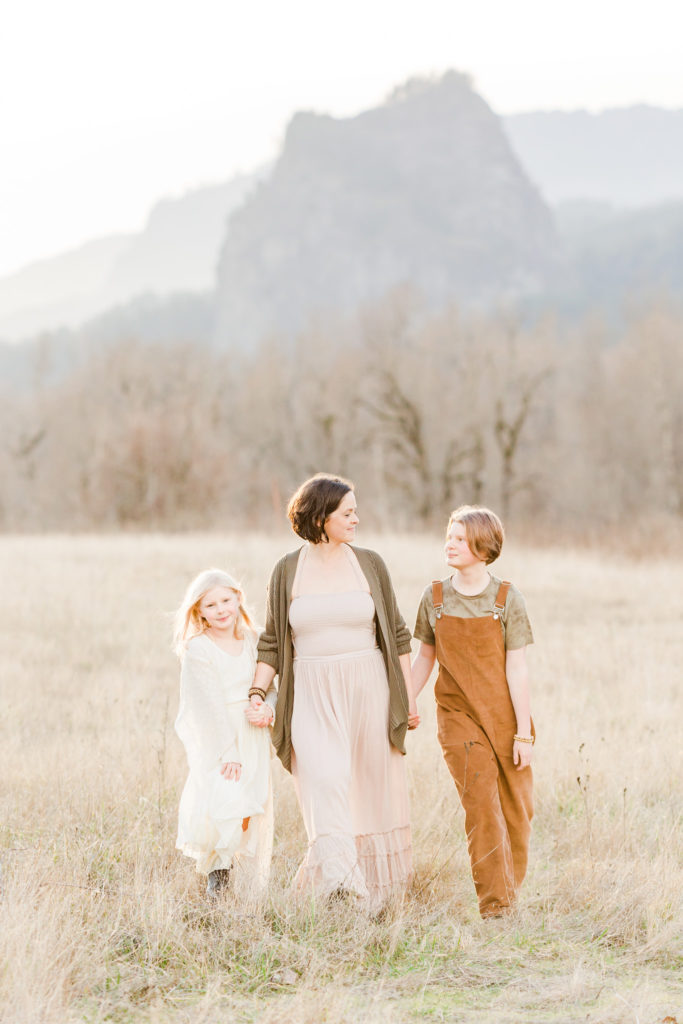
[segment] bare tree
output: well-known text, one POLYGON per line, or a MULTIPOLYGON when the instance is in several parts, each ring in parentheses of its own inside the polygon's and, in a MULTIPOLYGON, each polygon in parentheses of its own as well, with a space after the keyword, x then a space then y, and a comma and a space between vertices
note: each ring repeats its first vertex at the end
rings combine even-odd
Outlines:
POLYGON ((513 496, 529 484, 528 471, 524 474, 520 471, 519 464, 520 443, 532 410, 535 398, 542 385, 549 375, 549 370, 544 370, 511 386, 505 397, 500 396, 496 399, 493 432, 501 459, 501 512, 504 519, 508 517, 513 496))
POLYGON ((5 386, 0 408, 0 520, 6 529, 243 525, 262 527, 281 522, 285 498, 305 476, 322 469, 350 476, 357 484, 366 522, 441 524, 453 505, 469 502, 492 504, 506 518, 543 517, 555 527, 616 524, 648 513, 679 520, 683 504, 683 313, 663 300, 629 318, 619 332, 592 319, 567 331, 550 320, 528 325, 506 313, 464 314, 455 307, 429 313, 409 289, 399 289, 350 318, 321 318, 296 337, 274 337, 252 351, 226 353, 182 343, 158 345, 122 340, 97 350, 81 346, 71 366, 40 363, 41 372, 16 393, 5 386))

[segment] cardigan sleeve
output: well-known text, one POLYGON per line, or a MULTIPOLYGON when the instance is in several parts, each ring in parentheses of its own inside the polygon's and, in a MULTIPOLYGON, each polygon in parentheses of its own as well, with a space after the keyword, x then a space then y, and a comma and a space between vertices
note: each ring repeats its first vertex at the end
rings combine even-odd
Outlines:
POLYGON ((400 612, 388 569, 384 561, 379 554, 373 552, 378 574, 384 594, 386 606, 390 615, 395 637, 398 656, 411 652, 411 634, 400 612))
POLYGON ((257 652, 257 661, 266 663, 278 671, 281 653, 279 649, 281 644, 278 635, 278 622, 277 611, 278 599, 283 580, 283 560, 280 560, 275 566, 271 574, 267 591, 266 614, 266 622, 265 627, 259 638, 257 652))
MULTIPOLYGON (((266 692, 265 701, 273 712, 274 717, 277 702, 278 690, 274 678, 266 692)), ((260 634, 255 643, 255 656, 258 660, 258 643, 260 639, 260 634)))

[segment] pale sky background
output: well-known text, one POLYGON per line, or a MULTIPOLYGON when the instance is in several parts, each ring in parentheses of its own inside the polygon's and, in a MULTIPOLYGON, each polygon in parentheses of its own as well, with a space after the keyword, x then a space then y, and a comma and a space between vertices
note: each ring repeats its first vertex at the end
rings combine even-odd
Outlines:
POLYGON ((590 0, 561 5, 542 0, 349 0, 333 4, 320 0, 17 0, 3 12, 0 41, 0 275, 102 235, 140 230, 154 201, 251 170, 276 155, 289 117, 300 108, 346 117, 380 103, 394 86, 417 74, 439 74, 451 67, 471 74, 479 91, 498 114, 539 109, 600 109, 642 102, 672 108, 683 108, 682 9, 674 0, 650 0, 645 4, 590 0))

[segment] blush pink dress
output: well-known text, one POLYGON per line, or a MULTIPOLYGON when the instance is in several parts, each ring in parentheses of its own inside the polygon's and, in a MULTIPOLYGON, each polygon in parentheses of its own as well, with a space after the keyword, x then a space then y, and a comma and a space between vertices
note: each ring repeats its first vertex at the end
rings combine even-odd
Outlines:
POLYGON ((292 772, 309 842, 308 851, 294 881, 298 888, 326 895, 340 889, 354 892, 371 906, 379 906, 394 890, 404 887, 412 873, 411 837, 404 756, 389 743, 389 689, 384 660, 375 638, 375 608, 367 583, 353 552, 345 546, 357 577, 357 591, 298 595, 298 583, 308 548, 304 547, 298 561, 289 614, 294 644, 294 702, 292 720, 292 772))

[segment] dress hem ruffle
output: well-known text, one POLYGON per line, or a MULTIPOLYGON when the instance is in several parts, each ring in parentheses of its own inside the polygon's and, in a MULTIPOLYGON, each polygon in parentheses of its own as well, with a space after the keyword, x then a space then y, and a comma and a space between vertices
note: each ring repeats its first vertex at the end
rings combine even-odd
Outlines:
POLYGON ((350 836, 335 834, 319 835, 309 846, 307 854, 297 873, 294 884, 298 891, 312 890, 316 895, 326 896, 339 889, 354 892, 372 906, 379 905, 393 894, 407 885, 412 875, 412 854, 410 825, 404 825, 384 833, 350 836))

